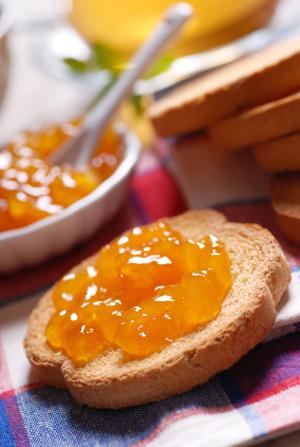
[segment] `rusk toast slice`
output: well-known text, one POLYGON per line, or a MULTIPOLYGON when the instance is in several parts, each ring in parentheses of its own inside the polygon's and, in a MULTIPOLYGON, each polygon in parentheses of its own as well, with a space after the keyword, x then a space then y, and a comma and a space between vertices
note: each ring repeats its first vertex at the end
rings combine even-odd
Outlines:
POLYGON ((277 138, 300 130, 300 122, 299 118, 300 110, 300 92, 260 106, 256 107, 212 125, 209 130, 213 145, 218 149, 223 150, 235 150, 265 142, 272 140, 277 138))
POLYGON ((252 148, 257 162, 262 168, 270 172, 300 171, 300 132, 293 134, 257 145, 252 148))
POLYGON ((272 206, 274 210, 279 227, 287 239, 296 244, 300 244, 300 172, 293 172, 291 173, 282 173, 274 175, 274 176, 271 182, 271 194, 272 206))
POLYGON ((161 351, 143 359, 128 361, 124 361, 120 350, 111 348, 83 367, 75 367, 71 361, 61 353, 53 351, 47 343, 45 336, 45 326, 54 312, 50 290, 40 301, 32 313, 24 344, 28 358, 44 382, 50 385, 68 388, 77 402, 93 407, 104 408, 118 408, 137 405, 159 400, 189 390, 195 386, 203 383, 220 371, 227 369, 263 339, 272 327, 276 314, 276 307, 290 280, 290 271, 280 247, 269 231, 257 225, 228 222, 221 213, 211 210, 188 211, 176 217, 165 219, 173 228, 180 231, 185 237, 197 240, 210 233, 214 234, 225 242, 231 261, 233 277, 233 285, 223 304, 221 312, 217 318, 193 332, 180 338, 161 351))
POLYGON ((150 109, 150 117, 157 133, 162 136, 172 136, 186 134, 197 131, 211 125, 217 121, 243 110, 286 96, 300 89, 300 38, 296 37, 273 45, 255 54, 187 83, 171 92, 155 103, 150 109))

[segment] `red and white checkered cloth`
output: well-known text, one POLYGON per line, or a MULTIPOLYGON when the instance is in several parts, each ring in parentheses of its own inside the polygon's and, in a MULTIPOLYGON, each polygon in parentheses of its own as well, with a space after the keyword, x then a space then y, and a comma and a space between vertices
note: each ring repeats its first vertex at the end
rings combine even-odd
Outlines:
POLYGON ((253 165, 247 154, 241 154, 212 165, 203 161, 207 155, 197 143, 194 147, 178 150, 172 158, 167 152, 161 162, 152 153, 145 153, 132 182, 127 202, 110 223, 91 239, 64 256, 52 260, 42 265, 17 274, 0 278, 0 447, 107 446, 121 447, 128 446, 215 446, 228 446, 245 444, 279 434, 300 427, 300 333, 296 333, 300 319, 300 287, 298 275, 300 264, 300 250, 281 240, 293 272, 293 279, 277 322, 277 335, 287 331, 295 332, 274 341, 260 345, 229 370, 217 376, 206 384, 181 395, 163 401, 134 408, 116 411, 91 409, 77 405, 67 391, 53 389, 38 383, 31 371, 22 347, 28 316, 41 292, 81 259, 96 251, 106 242, 130 226, 147 223, 160 217, 176 214, 190 206, 217 205, 231 219, 244 222, 258 222, 279 236, 268 200, 256 199, 263 191, 264 180, 262 175, 253 165))

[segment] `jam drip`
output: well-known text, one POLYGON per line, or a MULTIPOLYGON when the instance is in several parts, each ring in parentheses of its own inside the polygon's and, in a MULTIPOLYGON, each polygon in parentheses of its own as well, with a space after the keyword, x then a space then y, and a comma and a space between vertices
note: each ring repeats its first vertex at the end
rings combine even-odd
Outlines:
POLYGON ((55 313, 46 327, 46 336, 50 345, 54 348, 63 352, 77 365, 83 365, 93 359, 106 348, 112 346, 121 348, 127 358, 141 358, 159 351, 180 337, 216 318, 220 312, 223 301, 231 287, 232 281, 229 258, 222 242, 213 235, 207 235, 200 241, 188 240, 165 223, 161 222, 143 227, 137 227, 121 236, 103 248, 92 263, 63 277, 53 290, 53 301, 55 313))

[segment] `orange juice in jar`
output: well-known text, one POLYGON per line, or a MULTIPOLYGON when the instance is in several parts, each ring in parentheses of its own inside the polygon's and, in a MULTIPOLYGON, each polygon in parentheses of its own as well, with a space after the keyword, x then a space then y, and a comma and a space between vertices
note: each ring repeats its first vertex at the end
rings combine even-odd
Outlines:
MULTIPOLYGON (((149 1, 133 0, 111 0, 107 1, 95 0, 73 0, 73 5, 70 15, 70 21, 81 34, 91 43, 101 42, 125 54, 133 53, 146 38, 163 12, 174 3, 174 0, 153 0, 149 1)), ((271 17, 277 0, 190 0, 190 4, 194 7, 195 13, 194 17, 184 30, 176 49, 178 55, 194 53, 236 38, 261 26, 271 17)))

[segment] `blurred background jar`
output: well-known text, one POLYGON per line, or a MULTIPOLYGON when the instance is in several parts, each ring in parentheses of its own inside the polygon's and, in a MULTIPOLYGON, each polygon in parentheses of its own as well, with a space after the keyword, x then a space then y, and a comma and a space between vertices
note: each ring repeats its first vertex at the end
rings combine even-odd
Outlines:
MULTIPOLYGON (((73 0, 70 5, 68 18, 70 23, 91 46, 94 52, 92 61, 97 60, 100 69, 103 63, 105 69, 107 61, 116 64, 109 67, 113 70, 122 66, 122 57, 126 64, 126 58, 136 50, 148 36, 162 14, 170 5, 174 4, 174 0, 153 0, 149 1, 137 0, 73 0), (119 57, 115 57, 108 52, 113 50, 119 57)), ((194 16, 184 29, 177 41, 154 69, 150 76, 160 75, 168 69, 176 58, 198 53, 231 41, 264 26, 272 16, 279 0, 188 0, 194 9, 194 16)), ((142 114, 136 114, 130 105, 126 104, 121 108, 121 119, 134 128, 146 146, 150 145, 153 139, 151 127, 142 114)), ((150 85, 149 78, 145 86, 145 82, 140 91, 137 84, 137 91, 142 92, 142 100, 138 102, 142 109, 149 104, 150 97, 146 94, 155 92, 156 86, 150 85)), ((176 75, 171 75, 167 81, 170 86, 181 78, 176 79, 176 75)), ((158 90, 164 87, 158 80, 158 90)), ((74 68, 78 67, 75 62, 74 68)))
MULTIPOLYGON (((69 17, 70 21, 80 33, 91 43, 96 43, 100 42, 114 48, 118 51, 128 54, 136 50, 148 35, 162 13, 169 5, 173 4, 175 0, 153 0, 149 1, 135 0, 73 0, 69 17)), ((205 50, 237 38, 262 26, 269 20, 273 13, 278 0, 190 0, 189 3, 193 5, 195 12, 194 18, 184 31, 181 39, 176 48, 176 55, 184 55, 205 50)))

